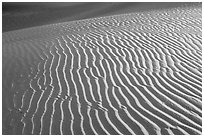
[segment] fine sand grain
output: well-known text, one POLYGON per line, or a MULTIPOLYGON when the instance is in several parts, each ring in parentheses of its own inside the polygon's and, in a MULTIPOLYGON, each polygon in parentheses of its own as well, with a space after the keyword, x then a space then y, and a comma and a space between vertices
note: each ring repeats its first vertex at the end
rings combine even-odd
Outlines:
POLYGON ((189 6, 169 9, 156 10, 148 12, 142 12, 95 18, 48 25, 7 32, 3 33, 2 47, 3 59, 2 71, 3 79, 2 84, 3 88, 2 92, 3 100, 2 110, 3 118, 2 129, 4 134, 101 134, 122 134, 126 135, 131 134, 201 134, 202 130, 202 69, 201 14, 201 6, 189 6))

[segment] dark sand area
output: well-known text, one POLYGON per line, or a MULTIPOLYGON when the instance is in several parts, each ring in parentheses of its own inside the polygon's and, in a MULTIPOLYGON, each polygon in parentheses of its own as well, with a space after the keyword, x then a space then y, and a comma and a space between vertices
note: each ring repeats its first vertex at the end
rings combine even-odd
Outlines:
POLYGON ((43 25, 63 22, 90 18, 104 16, 114 15, 127 13, 144 11, 157 9, 161 9, 178 7, 182 5, 192 5, 192 3, 180 3, 168 2, 164 3, 154 2, 147 2, 149 3, 143 2, 125 2, 127 3, 121 2, 85 2, 87 3, 79 2, 66 2, 56 3, 52 2, 48 3, 44 2, 20 2, 16 3, 10 2, 3 2, 2 7, 2 24, 3 32, 5 32, 24 28, 43 25))

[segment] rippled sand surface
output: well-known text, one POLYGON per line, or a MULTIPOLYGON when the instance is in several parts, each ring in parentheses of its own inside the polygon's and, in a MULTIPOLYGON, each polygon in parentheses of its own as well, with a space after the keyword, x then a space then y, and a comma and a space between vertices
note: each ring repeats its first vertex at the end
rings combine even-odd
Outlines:
POLYGON ((2 126, 3 134, 85 134, 89 135, 94 134, 122 134, 126 135, 131 134, 201 134, 202 128, 202 70, 201 11, 201 7, 197 6, 191 6, 164 10, 156 10, 148 12, 142 12, 89 19, 55 24, 30 28, 3 33, 2 47, 3 59, 2 73, 3 77, 2 86, 3 105, 2 107, 3 121, 2 126))

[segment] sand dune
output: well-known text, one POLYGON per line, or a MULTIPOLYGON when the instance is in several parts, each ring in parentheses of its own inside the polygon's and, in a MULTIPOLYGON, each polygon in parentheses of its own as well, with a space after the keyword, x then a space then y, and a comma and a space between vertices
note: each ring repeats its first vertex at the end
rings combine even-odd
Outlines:
POLYGON ((174 8, 182 6, 189 6, 193 4, 195 5, 199 5, 199 3, 185 2, 186 3, 180 2, 147 2, 149 3, 143 2, 39 2, 20 2, 22 3, 16 2, 2 2, 2 31, 5 32, 30 27, 50 24, 57 23, 72 21, 97 17, 107 16, 135 12, 152 11, 150 10, 161 9, 174 8))
POLYGON ((132 134, 201 134, 202 130, 202 69, 201 14, 201 6, 189 6, 176 8, 126 14, 95 18, 48 25, 7 32, 3 33, 3 38, 2 42, 3 64, 2 68, 3 72, 3 122, 2 126, 3 134, 85 134, 89 135, 94 134, 108 134, 112 135, 119 134, 127 135, 132 134))

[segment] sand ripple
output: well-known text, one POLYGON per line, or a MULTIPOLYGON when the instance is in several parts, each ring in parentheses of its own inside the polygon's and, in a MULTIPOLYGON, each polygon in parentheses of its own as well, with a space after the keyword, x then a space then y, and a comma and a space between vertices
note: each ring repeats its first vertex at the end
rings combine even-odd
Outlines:
POLYGON ((3 33, 3 102, 3 134, 112 134, 201 134, 202 128, 202 69, 201 14, 201 7, 182 7, 174 9, 118 15, 56 24, 25 29, 3 33))

